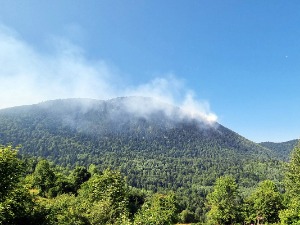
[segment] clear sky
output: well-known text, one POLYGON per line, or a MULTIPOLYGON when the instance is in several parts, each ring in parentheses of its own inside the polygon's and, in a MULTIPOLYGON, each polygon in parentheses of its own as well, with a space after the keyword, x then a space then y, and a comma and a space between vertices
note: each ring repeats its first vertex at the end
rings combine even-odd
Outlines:
POLYGON ((43 100, 68 97, 89 97, 105 99, 122 95, 154 94, 181 106, 191 102, 209 115, 217 115, 219 123, 256 142, 265 141, 279 142, 299 138, 300 134, 300 88, 300 2, 296 0, 253 0, 249 1, 231 0, 98 0, 11 0, 0 0, 0 81, 2 85, 0 108, 16 105, 36 103, 43 100))

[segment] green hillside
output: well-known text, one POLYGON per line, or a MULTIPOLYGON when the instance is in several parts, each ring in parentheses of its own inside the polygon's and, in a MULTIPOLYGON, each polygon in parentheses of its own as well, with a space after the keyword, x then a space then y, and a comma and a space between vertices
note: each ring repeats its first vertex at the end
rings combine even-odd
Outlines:
POLYGON ((297 144, 298 141, 300 141, 296 139, 290 141, 279 143, 269 142, 265 142, 259 143, 260 145, 269 149, 273 151, 275 155, 279 156, 277 157, 285 161, 288 161, 290 158, 290 154, 291 152, 297 144))
POLYGON ((219 124, 210 124, 197 119, 192 119, 182 113, 179 108, 158 103, 151 99, 136 97, 120 98, 104 101, 85 99, 71 99, 50 101, 34 105, 17 107, 0 110, 0 143, 6 145, 10 143, 15 146, 21 145, 20 153, 45 158, 57 164, 71 168, 77 165, 89 166, 91 164, 95 164, 102 170, 108 167, 119 170, 126 176, 129 184, 135 187, 156 191, 170 189, 179 192, 184 204, 194 207, 199 203, 198 198, 203 198, 218 177, 231 173, 242 187, 249 188, 261 181, 266 179, 281 180, 281 164, 270 150, 248 140, 219 124), (198 196, 191 200, 183 196, 198 196), (142 103, 143 111, 136 107, 142 103))

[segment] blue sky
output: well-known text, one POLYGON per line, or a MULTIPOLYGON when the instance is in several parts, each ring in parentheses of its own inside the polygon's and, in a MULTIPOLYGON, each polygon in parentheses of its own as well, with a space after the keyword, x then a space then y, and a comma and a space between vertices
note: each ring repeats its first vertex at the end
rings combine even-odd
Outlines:
POLYGON ((105 99, 122 95, 152 93, 179 105, 186 105, 186 99, 192 99, 193 107, 202 110, 208 115, 217 115, 219 123, 256 142, 265 141, 279 142, 299 138, 300 128, 299 112, 300 54, 300 2, 271 0, 261 1, 215 0, 217 1, 185 0, 133 0, 91 0, 87 1, 55 0, 48 1, 28 0, 3 1, 0 8, 0 43, 2 57, 0 52, 0 81, 8 87, 0 102, 1 108, 15 105, 35 103, 44 100, 63 97, 89 97, 105 99), (17 83, 12 88, 9 83, 17 83))

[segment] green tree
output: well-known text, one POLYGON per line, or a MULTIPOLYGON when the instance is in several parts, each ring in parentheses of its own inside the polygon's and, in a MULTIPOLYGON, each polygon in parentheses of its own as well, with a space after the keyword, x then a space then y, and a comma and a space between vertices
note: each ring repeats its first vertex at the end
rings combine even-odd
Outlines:
POLYGON ((300 223, 300 204, 299 199, 295 198, 293 198, 289 200, 289 203, 287 208, 279 212, 279 217, 282 225, 299 225, 300 223))
POLYGON ((288 165, 287 170, 285 176, 285 184, 287 193, 289 196, 290 197, 298 197, 300 194, 300 140, 293 150, 291 156, 290 162, 288 165))
POLYGON ((151 198, 147 200, 139 211, 136 215, 134 219, 134 224, 137 225, 165 225, 174 224, 176 217, 176 210, 177 212, 175 197, 174 193, 170 193, 166 195, 157 193, 158 194, 154 194, 151 198))
POLYGON ((14 149, 10 146, 0 146, 0 201, 3 201, 9 192, 13 190, 18 184, 21 177, 24 171, 23 163, 22 162, 17 156, 17 149, 14 149))
POLYGON ((43 221, 42 217, 38 216, 38 210, 33 198, 30 194, 29 191, 21 181, 21 177, 25 174, 24 162, 18 158, 17 149, 15 149, 10 146, 0 146, 0 224, 6 225, 7 224, 11 225, 24 224, 39 224, 35 222, 35 218, 39 218, 39 222, 43 221))
POLYGON ((239 200, 238 187, 233 177, 231 176, 225 176, 218 178, 214 187, 214 191, 207 195, 208 207, 209 205, 210 209, 207 216, 208 218, 208 222, 212 224, 227 225, 237 222, 238 218, 240 201, 239 200))
POLYGON ((80 185, 87 181, 88 181, 91 176, 91 174, 85 167, 81 166, 78 166, 73 170, 72 174, 72 178, 74 186, 75 193, 80 187, 80 185))
POLYGON ((263 222, 272 223, 278 222, 279 220, 279 212, 283 207, 282 201, 282 197, 277 188, 274 182, 270 180, 266 180, 262 182, 259 185, 250 196, 248 200, 249 204, 248 209, 252 210, 251 216, 253 221, 257 220, 257 223, 260 224, 263 222))
POLYGON ((134 216, 142 206, 144 204, 146 197, 148 193, 144 190, 136 189, 138 188, 131 187, 128 192, 128 210, 129 208, 130 217, 133 218, 134 216))
POLYGON ((92 175, 97 174, 95 173, 99 173, 99 171, 96 165, 94 164, 90 164, 88 168, 88 172, 92 175))
POLYGON ((50 186, 53 186, 49 189, 48 194, 49 197, 55 197, 55 196, 67 193, 73 193, 75 192, 74 188, 74 184, 73 183, 65 174, 58 172, 56 172, 55 175, 55 183, 54 183, 50 186))
POLYGON ((88 199, 93 202, 104 199, 105 198, 111 198, 113 201, 118 202, 122 202, 127 195, 127 188, 126 183, 120 172, 107 169, 101 175, 97 174, 93 176, 86 182, 82 185, 80 190, 79 191, 80 196, 85 198, 88 199))
POLYGON ((186 209, 182 211, 179 216, 180 222, 185 223, 189 223, 194 222, 195 218, 194 212, 193 214, 191 211, 190 211, 186 209))
POLYGON ((19 187, 16 187, 12 190, 10 192, 6 197, 5 199, 0 202, 0 224, 8 224, 12 225, 25 224, 35 224, 32 222, 36 219, 33 217, 37 216, 36 211, 36 206, 31 195, 30 194, 28 190, 21 185, 17 186, 19 187))
POLYGON ((48 201, 42 202, 48 213, 47 217, 46 224, 51 225, 59 224, 60 225, 86 225, 90 224, 88 220, 84 215, 84 213, 86 206, 84 203, 79 201, 80 200, 73 195, 63 194, 58 196, 54 199, 52 201, 48 201))
POLYGON ((55 186, 55 182, 56 178, 55 174, 53 170, 50 166, 49 162, 46 160, 42 160, 37 163, 33 176, 34 174, 34 185, 40 189, 40 193, 43 197, 44 196, 48 193, 49 190, 55 186))
POLYGON ((288 207, 284 210, 280 211, 279 216, 282 224, 285 225, 296 224, 300 224, 300 140, 298 143, 292 151, 290 163, 288 164, 287 171, 285 175, 286 197, 287 202, 286 203, 286 207, 288 207))
POLYGON ((126 183, 120 172, 108 170, 103 171, 103 174, 95 174, 86 182, 82 184, 78 192, 79 193, 78 198, 80 198, 80 201, 86 205, 86 210, 85 215, 89 220, 91 224, 109 224, 128 223, 129 214, 128 209, 128 203, 127 194, 128 192, 126 183))

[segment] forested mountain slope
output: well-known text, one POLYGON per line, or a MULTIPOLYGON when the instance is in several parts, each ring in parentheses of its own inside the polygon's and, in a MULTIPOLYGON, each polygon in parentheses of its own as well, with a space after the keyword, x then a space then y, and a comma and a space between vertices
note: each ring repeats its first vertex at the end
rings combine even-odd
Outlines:
POLYGON ((259 143, 260 145, 270 149, 271 150, 275 152, 273 153, 279 157, 277 158, 283 159, 281 160, 288 161, 290 158, 290 154, 291 152, 297 144, 299 140, 295 139, 290 141, 279 143, 269 142, 265 142, 259 143))
POLYGON ((97 164, 103 169, 109 167, 119 170, 127 176, 129 184, 141 188, 156 190, 167 188, 177 190, 182 189, 196 192, 201 195, 206 193, 206 186, 211 186, 216 178, 224 174, 233 174, 241 185, 249 187, 266 178, 275 179, 280 175, 280 163, 275 158, 270 150, 248 140, 219 124, 204 122, 198 119, 191 118, 179 108, 157 102, 152 99, 139 97, 125 97, 105 101, 86 99, 70 99, 49 101, 34 105, 17 107, 0 110, 0 144, 5 144, 21 145, 20 153, 43 157, 62 165, 67 166, 97 164))

